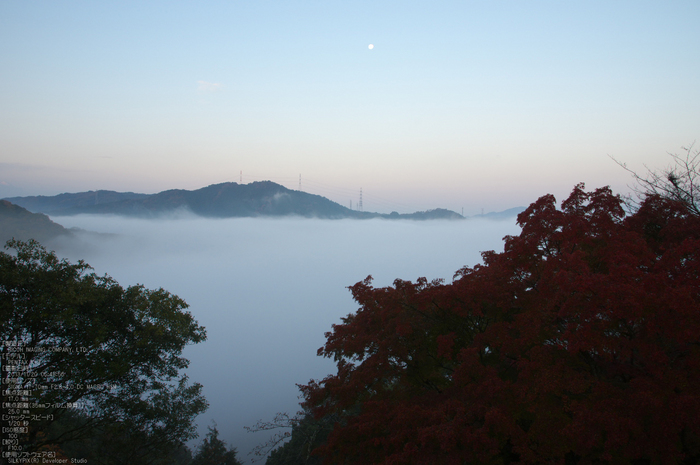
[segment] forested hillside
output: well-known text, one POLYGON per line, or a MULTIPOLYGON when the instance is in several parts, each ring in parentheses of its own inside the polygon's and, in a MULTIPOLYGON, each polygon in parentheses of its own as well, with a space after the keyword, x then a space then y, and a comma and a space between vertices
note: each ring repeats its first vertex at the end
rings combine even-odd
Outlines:
POLYGON ((34 239, 43 242, 48 241, 62 235, 69 235, 70 231, 50 220, 46 215, 38 213, 33 213, 17 205, 15 205, 5 200, 0 200, 0 243, 4 244, 7 241, 13 238, 20 240, 25 240, 34 239))

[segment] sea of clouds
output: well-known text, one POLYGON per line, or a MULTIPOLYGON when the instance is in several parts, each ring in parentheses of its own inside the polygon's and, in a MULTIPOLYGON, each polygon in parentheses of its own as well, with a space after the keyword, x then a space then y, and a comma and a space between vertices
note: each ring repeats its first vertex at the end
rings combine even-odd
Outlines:
POLYGON ((503 250, 503 237, 520 233, 514 218, 499 221, 479 219, 455 221, 274 219, 253 218, 209 219, 183 216, 168 219, 148 220, 107 216, 85 215, 51 218, 66 227, 75 227, 102 234, 79 233, 76 238, 54 244, 58 255, 73 261, 84 259, 99 275, 108 274, 124 286, 142 284, 149 288, 163 288, 183 298, 197 321, 206 327, 208 340, 186 349, 185 356, 192 362, 186 371, 191 381, 201 383, 211 408, 198 419, 200 438, 215 421, 222 439, 238 449, 240 459, 249 460, 248 452, 271 435, 267 433, 246 433, 243 427, 274 418, 275 412, 297 412, 299 399, 296 384, 322 378, 335 371, 332 361, 315 356, 325 340, 324 335, 342 317, 358 309, 347 287, 372 274, 375 286, 390 286, 395 279, 442 278, 448 283, 459 268, 481 263, 480 251, 503 250))

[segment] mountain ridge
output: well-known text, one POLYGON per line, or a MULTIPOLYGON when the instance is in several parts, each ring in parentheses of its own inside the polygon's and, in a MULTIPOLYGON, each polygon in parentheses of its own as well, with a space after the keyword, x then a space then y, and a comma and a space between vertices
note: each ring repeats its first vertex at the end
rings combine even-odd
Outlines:
POLYGON ((218 218, 268 216, 297 216, 329 219, 352 218, 361 219, 376 218, 421 220, 434 219, 465 219, 462 215, 444 208, 406 214, 385 214, 352 210, 322 196, 289 189, 271 181, 260 181, 246 184, 232 182, 213 184, 196 190, 172 189, 153 194, 122 193, 102 190, 77 193, 65 193, 54 196, 11 197, 4 199, 33 212, 63 216, 82 214, 111 214, 135 217, 155 217, 183 210, 189 211, 198 216, 218 218))
POLYGON ((5 200, 0 200, 0 245, 13 238, 19 240, 25 241, 30 239, 34 239, 40 242, 50 241, 60 236, 67 236, 72 234, 72 231, 52 221, 47 215, 40 213, 34 213, 22 207, 5 200))

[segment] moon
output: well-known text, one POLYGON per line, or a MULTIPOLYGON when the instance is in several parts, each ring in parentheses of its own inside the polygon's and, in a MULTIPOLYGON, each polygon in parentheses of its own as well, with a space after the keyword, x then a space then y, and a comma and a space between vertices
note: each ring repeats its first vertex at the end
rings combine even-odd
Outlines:
POLYGON ((370 50, 374 48, 374 45, 373 44, 369 44, 368 49, 370 49, 370 50))

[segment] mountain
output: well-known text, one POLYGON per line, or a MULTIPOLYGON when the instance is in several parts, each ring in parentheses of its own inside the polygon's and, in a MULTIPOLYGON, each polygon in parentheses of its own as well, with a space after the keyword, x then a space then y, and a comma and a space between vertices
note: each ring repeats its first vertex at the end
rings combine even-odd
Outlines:
POLYGON ((24 208, 5 200, 0 200, 0 246, 12 238, 25 241, 30 239, 34 239, 42 243, 50 240, 62 235, 70 235, 71 231, 52 221, 46 215, 39 213, 33 213, 24 208))
POLYGON ((439 209, 409 214, 393 213, 389 215, 352 210, 321 196, 289 189, 270 181, 263 181, 246 184, 240 184, 233 182, 216 184, 192 191, 177 189, 164 191, 153 195, 104 191, 64 194, 52 197, 14 197, 9 200, 30 210, 54 215, 99 214, 110 214, 141 217, 152 217, 184 211, 205 217, 225 218, 231 217, 280 216, 299 216, 331 219, 344 218, 437 219, 464 219, 460 214, 444 209, 439 209))
POLYGON ((87 207, 102 204, 116 202, 126 200, 143 199, 149 196, 148 194, 139 194, 131 192, 123 193, 113 191, 101 190, 78 193, 65 193, 54 196, 41 196, 13 197, 3 199, 9 201, 16 205, 23 207, 31 212, 47 214, 72 208, 79 207, 87 207))

